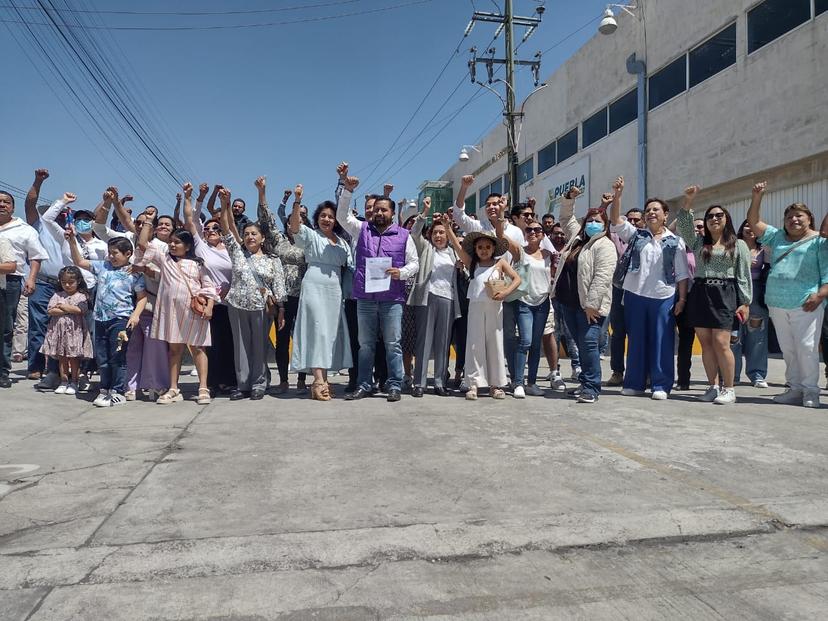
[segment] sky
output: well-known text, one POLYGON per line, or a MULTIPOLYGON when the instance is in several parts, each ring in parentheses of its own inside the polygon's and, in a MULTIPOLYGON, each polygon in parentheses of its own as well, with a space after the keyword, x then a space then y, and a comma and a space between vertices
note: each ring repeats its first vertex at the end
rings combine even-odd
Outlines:
MULTIPOLYGON (((78 208, 93 208, 109 184, 135 197, 134 209, 153 204, 170 213, 181 181, 220 183, 248 202, 248 214, 255 209, 256 193, 253 182, 258 175, 267 175, 270 203, 277 203, 283 190, 302 182, 308 205, 331 198, 336 181, 335 166, 344 159, 362 182, 359 192, 380 191, 385 181, 395 184, 394 198, 416 198, 421 182, 437 178, 456 161, 462 145, 474 144, 502 121, 500 100, 468 79, 469 47, 484 49, 492 40, 496 24, 478 23, 466 38, 462 37, 473 11, 497 11, 503 0, 290 0, 270 1, 193 0, 128 2, 124 0, 0 0, 0 51, 5 95, 0 98, 1 137, 0 182, 27 190, 38 166, 51 170, 42 197, 54 200, 66 190, 78 194, 78 208), (62 28, 67 38, 99 59, 89 69, 103 85, 102 93, 41 8, 38 2, 58 8, 55 21, 98 28, 62 28), (116 103, 151 148, 146 149, 117 114, 116 103), (58 67, 54 69, 34 42, 23 20, 58 67), (233 28, 247 24, 269 24, 258 27, 233 28)), ((598 0, 546 0, 542 24, 517 53, 523 59, 543 50, 541 80, 547 77, 594 34, 605 2, 598 0)), ((517 91, 519 102, 533 89, 529 70, 518 72, 517 91)), ((516 15, 533 15, 537 0, 514 0, 516 15)), ((503 34, 495 42, 498 58, 503 56, 503 34)))

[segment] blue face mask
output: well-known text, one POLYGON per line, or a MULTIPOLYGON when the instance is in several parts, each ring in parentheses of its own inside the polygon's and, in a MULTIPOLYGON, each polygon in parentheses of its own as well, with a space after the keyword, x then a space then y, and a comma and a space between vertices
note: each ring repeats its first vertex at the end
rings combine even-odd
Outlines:
POLYGON ((592 237, 603 232, 604 232, 605 228, 603 223, 592 221, 586 223, 585 228, 585 232, 588 237, 592 237))
POLYGON ((92 230, 92 225, 91 221, 85 220, 76 220, 75 223, 75 229, 77 233, 82 234, 90 233, 92 230))

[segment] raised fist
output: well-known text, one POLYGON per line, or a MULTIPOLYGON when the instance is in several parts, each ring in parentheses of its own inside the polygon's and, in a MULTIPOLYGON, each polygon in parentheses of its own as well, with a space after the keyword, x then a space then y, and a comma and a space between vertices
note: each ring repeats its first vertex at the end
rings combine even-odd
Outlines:
POLYGON ((762 182, 758 183, 753 186, 752 192, 754 196, 761 196, 765 193, 767 186, 767 181, 762 182))
POLYGON ((185 198, 189 200, 191 198, 193 190, 193 186, 191 182, 187 182, 183 184, 182 188, 184 195, 185 198))
POLYGON ((73 193, 65 192, 67 193, 64 193, 62 198, 63 202, 67 205, 76 201, 76 195, 73 193))
POLYGON ((260 176, 255 180, 254 184, 256 188, 260 190, 264 190, 266 187, 266 177, 264 176, 260 176))
POLYGON ((352 192, 358 187, 359 183, 359 178, 354 176, 347 176, 344 180, 345 189, 346 189, 352 192))
POLYGON ((102 198, 102 200, 104 204, 111 204, 114 199, 114 195, 112 191, 108 189, 103 193, 102 198))
POLYGON ((474 180, 474 176, 470 174, 462 176, 461 180, 461 184, 465 186, 470 186, 473 184, 474 180))
POLYGON ((348 176, 349 164, 343 161, 338 165, 336 169, 340 179, 344 180, 348 176))
POLYGON ((685 196, 689 199, 694 199, 700 190, 699 185, 690 185, 684 189, 685 196))
POLYGON ((431 196, 427 196, 423 198, 423 203, 426 210, 430 209, 432 204, 431 196))
POLYGON ((283 193, 283 198, 281 202, 286 203, 293 191, 289 189, 285 189, 283 193))
POLYGON ((568 191, 571 199, 574 199, 581 195, 582 193, 579 187, 575 186, 573 186, 568 191))
POLYGON ((134 198, 133 196, 128 194, 129 195, 125 195, 121 200, 121 203, 126 203, 131 201, 135 199, 134 198))
POLYGON ((294 189, 294 192, 295 202, 300 202, 301 204, 301 200, 303 195, 303 185, 301 184, 297 184, 294 189))
POLYGON ((176 194, 176 202, 179 203, 180 203, 182 199, 182 195, 180 192, 176 194))
POLYGON ((203 198, 204 197, 208 194, 209 190, 209 184, 202 182, 199 186, 199 197, 203 198))
POLYGON ((222 186, 218 191, 218 195, 223 208, 229 208, 231 195, 230 190, 222 186))
POLYGON ((624 180, 623 176, 618 176, 612 186, 614 191, 616 195, 620 195, 623 191, 624 187, 624 180))
POLYGON ((35 181, 41 183, 50 176, 48 170, 44 168, 40 168, 35 170, 35 181))
POLYGON ((390 183, 385 183, 383 186, 383 195, 386 197, 390 197, 390 195, 393 191, 394 189, 394 185, 390 183))

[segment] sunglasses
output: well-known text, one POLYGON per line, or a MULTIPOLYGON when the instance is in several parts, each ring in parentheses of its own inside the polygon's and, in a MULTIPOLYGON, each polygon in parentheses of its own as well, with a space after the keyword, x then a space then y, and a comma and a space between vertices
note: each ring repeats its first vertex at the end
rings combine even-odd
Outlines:
POLYGON ((725 216, 724 212, 714 212, 716 213, 711 213, 707 214, 706 218, 707 220, 720 219, 724 218, 725 216))
POLYGON ((527 234, 541 234, 543 231, 543 229, 539 227, 529 227, 525 229, 527 234))
POLYGON ((207 232, 219 232, 220 228, 217 226, 205 226, 203 230, 207 232))
POLYGON ((631 223, 636 223, 642 221, 642 218, 638 217, 628 217, 627 220, 631 223))

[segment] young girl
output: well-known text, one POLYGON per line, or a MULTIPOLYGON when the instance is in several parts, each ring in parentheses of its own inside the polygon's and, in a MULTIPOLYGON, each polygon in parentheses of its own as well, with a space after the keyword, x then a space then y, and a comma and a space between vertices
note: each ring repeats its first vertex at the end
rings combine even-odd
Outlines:
POLYGON ((49 301, 47 313, 50 319, 43 345, 39 351, 45 355, 57 359, 59 364, 60 385, 53 391, 57 394, 73 395, 77 393, 79 372, 81 360, 93 358, 91 338, 84 317, 88 309, 89 299, 89 291, 79 268, 70 265, 61 269, 58 275, 59 288, 49 301))
MULTIPOLYGON (((466 396, 467 400, 476 400, 478 387, 488 386, 491 398, 504 399, 505 394, 501 387, 507 385, 503 339, 503 324, 502 301, 520 285, 521 279, 507 260, 495 258, 504 254, 508 248, 507 241, 485 232, 474 232, 467 234, 462 243, 458 240, 451 227, 447 227, 446 232, 459 258, 468 269, 471 276, 468 290, 469 306, 465 369, 469 386, 466 396), (512 280, 505 289, 489 294, 486 281, 506 275, 512 280)), ((501 238, 504 218, 500 217, 496 224, 496 234, 501 238)))
MULTIPOLYGON (((215 286, 207 273, 202 260, 194 254, 194 237, 184 229, 177 229, 170 235, 168 253, 150 242, 152 227, 147 223, 141 227, 138 243, 138 261, 142 264, 153 263, 161 268, 160 285, 157 296, 158 306, 154 313, 150 337, 169 343, 170 369, 170 389, 155 402, 164 405, 183 400, 178 383, 185 346, 190 345, 199 379, 198 404, 210 404, 211 398, 207 382, 208 361, 205 349, 211 345, 209 321, 212 315, 213 304, 219 299, 215 286)), ((191 196, 192 186, 187 184, 186 192, 191 196)))

